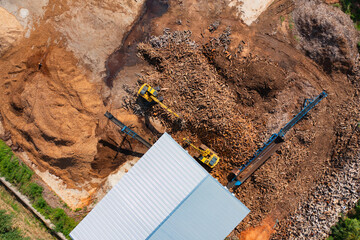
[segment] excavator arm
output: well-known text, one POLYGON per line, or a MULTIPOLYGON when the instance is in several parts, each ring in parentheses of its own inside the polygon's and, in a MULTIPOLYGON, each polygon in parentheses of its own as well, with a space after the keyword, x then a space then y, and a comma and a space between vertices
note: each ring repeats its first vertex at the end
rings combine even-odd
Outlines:
POLYGON ((203 155, 205 154, 205 151, 199 148, 198 148, 190 142, 191 141, 185 138, 183 138, 183 142, 184 141, 199 152, 202 156, 203 155))
POLYGON ((178 118, 180 118, 180 116, 174 112, 165 105, 160 101, 157 99, 159 98, 157 98, 152 95, 150 95, 150 98, 157 103, 163 108, 178 118))

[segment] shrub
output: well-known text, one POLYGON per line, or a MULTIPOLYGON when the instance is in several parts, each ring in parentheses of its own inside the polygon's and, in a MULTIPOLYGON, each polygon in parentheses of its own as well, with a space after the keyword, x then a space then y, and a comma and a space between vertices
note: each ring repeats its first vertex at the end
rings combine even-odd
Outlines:
POLYGON ((349 212, 347 217, 342 217, 336 225, 331 228, 331 234, 328 240, 356 240, 360 239, 360 202, 359 200, 355 207, 351 210, 349 212))
POLYGON ((341 5, 341 8, 344 12, 350 16, 350 18, 354 21, 356 29, 360 30, 360 6, 357 2, 359 1, 357 0, 342 0, 340 1, 341 5))
POLYGON ((38 198, 42 196, 43 188, 37 184, 32 182, 25 184, 22 188, 22 192, 26 195, 32 200, 34 201, 38 199, 38 198))
POLYGON ((332 230, 332 233, 329 239, 332 240, 356 240, 360 239, 360 221, 356 219, 351 219, 346 217, 346 218, 340 220, 336 226, 332 227, 331 232, 332 230))
POLYGON ((11 231, 12 227, 11 220, 12 219, 11 215, 7 215, 5 210, 0 210, 0 235, 5 233, 11 231))
POLYGON ((32 172, 26 165, 22 164, 19 163, 19 161, 14 155, 9 147, 2 141, 0 141, 0 176, 4 176, 6 180, 19 187, 20 187, 24 184, 30 181, 31 178, 33 173, 32 172))

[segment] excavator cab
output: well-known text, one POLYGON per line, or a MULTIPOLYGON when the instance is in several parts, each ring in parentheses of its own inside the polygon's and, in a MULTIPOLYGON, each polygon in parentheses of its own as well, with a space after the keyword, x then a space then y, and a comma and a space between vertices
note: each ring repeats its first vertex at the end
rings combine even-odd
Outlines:
POLYGON ((152 88, 149 84, 145 83, 139 88, 138 95, 142 97, 149 102, 153 102, 157 103, 163 108, 178 118, 180 118, 180 116, 171 110, 165 105, 162 103, 163 99, 163 98, 159 96, 158 92, 160 89, 160 87, 158 87, 152 88))
POLYGON ((150 96, 155 96, 153 97, 158 98, 158 92, 160 89, 159 87, 155 88, 153 88, 149 85, 146 83, 139 88, 138 95, 142 96, 145 99, 149 102, 152 102, 153 100, 154 99, 150 96))
POLYGON ((214 152, 209 148, 203 144, 198 148, 191 143, 188 139, 184 138, 183 140, 192 147, 197 150, 200 154, 199 158, 198 156, 199 161, 200 161, 205 164, 211 168, 215 167, 218 163, 220 159, 216 153, 214 152))

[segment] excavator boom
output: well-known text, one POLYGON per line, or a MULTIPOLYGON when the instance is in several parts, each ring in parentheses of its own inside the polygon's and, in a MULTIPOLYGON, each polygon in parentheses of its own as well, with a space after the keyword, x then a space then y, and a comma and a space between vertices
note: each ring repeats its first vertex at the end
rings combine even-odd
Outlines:
POLYGON ((198 148, 190 142, 191 141, 185 138, 183 138, 183 141, 187 142, 189 145, 198 151, 199 151, 200 154, 204 155, 205 153, 205 151, 200 149, 201 148, 198 148))
POLYGON ((180 116, 174 112, 165 105, 155 97, 151 95, 152 96, 150 96, 152 100, 156 102, 163 108, 178 118, 180 118, 180 116))

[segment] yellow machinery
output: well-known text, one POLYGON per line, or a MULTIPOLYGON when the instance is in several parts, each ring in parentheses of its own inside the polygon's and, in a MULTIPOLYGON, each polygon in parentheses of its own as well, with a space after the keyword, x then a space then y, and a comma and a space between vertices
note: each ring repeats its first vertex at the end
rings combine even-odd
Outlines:
POLYGON ((220 159, 216 153, 203 144, 198 148, 191 143, 188 139, 184 138, 183 140, 200 153, 200 155, 198 158, 200 161, 212 168, 216 166, 220 159))
POLYGON ((171 110, 159 100, 158 93, 158 91, 159 89, 152 88, 151 86, 146 83, 142 85, 137 94, 141 96, 149 102, 153 102, 153 101, 157 103, 162 107, 177 117, 180 118, 178 114, 175 113, 171 110))

